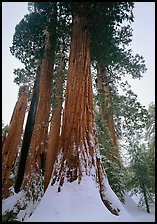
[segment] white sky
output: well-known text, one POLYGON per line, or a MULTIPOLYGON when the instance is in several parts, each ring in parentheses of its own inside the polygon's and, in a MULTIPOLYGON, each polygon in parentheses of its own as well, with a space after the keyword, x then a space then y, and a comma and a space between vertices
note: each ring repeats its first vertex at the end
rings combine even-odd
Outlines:
MULTIPOLYGON (((132 90, 138 95, 138 99, 141 103, 143 105, 147 107, 151 102, 155 102, 155 2, 136 2, 135 5, 134 12, 135 20, 132 24, 133 32, 133 39, 131 47, 134 54, 138 53, 144 57, 148 71, 146 72, 141 80, 131 80, 129 77, 127 80, 132 86, 132 90)), ((15 27, 20 21, 24 15, 28 13, 27 8, 27 2, 2 2, 2 120, 5 124, 9 124, 14 107, 17 100, 18 86, 13 82, 14 78, 13 69, 21 67, 20 61, 11 55, 9 48, 12 44, 13 35, 15 31, 15 27)))

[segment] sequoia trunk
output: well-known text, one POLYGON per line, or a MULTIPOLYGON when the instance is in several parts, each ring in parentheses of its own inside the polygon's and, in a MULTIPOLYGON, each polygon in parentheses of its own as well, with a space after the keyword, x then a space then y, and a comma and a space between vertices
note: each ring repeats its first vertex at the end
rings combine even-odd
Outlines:
POLYGON ((20 155, 17 172, 15 184, 15 192, 18 193, 20 189, 22 183, 25 170, 25 166, 28 154, 30 144, 35 120, 36 111, 38 103, 39 97, 39 91, 40 75, 41 71, 40 70, 40 65, 37 70, 36 77, 34 84, 32 97, 28 115, 23 138, 22 146, 20 151, 20 155))
POLYGON ((112 158, 108 155, 109 159, 113 160, 113 157, 118 167, 121 167, 120 158, 119 148, 115 129, 113 117, 111 110, 111 101, 110 92, 109 81, 107 77, 107 72, 106 68, 99 68, 98 71, 98 88, 99 90, 103 95, 105 99, 105 103, 100 102, 99 110, 108 129, 110 134, 110 138, 113 146, 112 149, 112 158))
POLYGON ((58 184, 58 191, 60 191, 65 181, 71 182, 76 180, 80 183, 82 176, 93 176, 99 184, 101 197, 107 208, 114 214, 118 214, 118 208, 113 210, 112 204, 109 200, 105 198, 105 186, 106 178, 105 173, 101 164, 95 126, 95 121, 93 103, 93 99, 92 82, 90 64, 90 53, 88 35, 87 24, 85 19, 78 16, 75 16, 73 23, 73 28, 69 62, 67 86, 66 91, 65 105, 61 132, 61 136, 57 153, 51 160, 53 169, 52 176, 52 184, 58 184))
POLYGON ((63 88, 64 74, 63 74, 65 66, 64 63, 64 55, 61 55, 63 56, 59 58, 59 62, 56 69, 55 78, 55 86, 54 105, 51 122, 50 131, 48 139, 48 146, 46 158, 45 169, 45 182, 44 180, 45 189, 45 191, 49 183, 51 176, 53 167, 52 166, 52 159, 55 158, 56 153, 57 155, 57 150, 60 136, 61 116, 62 110, 63 92, 63 88))
POLYGON ((25 116, 26 109, 28 97, 28 89, 25 85, 25 87, 21 87, 20 92, 19 98, 15 106, 14 110, 9 127, 8 134, 3 144, 2 155, 2 194, 3 198, 7 198, 5 197, 9 196, 9 188, 11 183, 10 180, 11 170, 15 162, 18 151, 18 144, 19 144, 22 132, 23 124, 25 116))
POLYGON ((24 189, 28 194, 29 188, 34 197, 32 198, 37 198, 43 194, 43 184, 44 170, 46 154, 47 147, 48 129, 49 121, 51 92, 53 67, 54 62, 55 42, 54 38, 55 36, 55 32, 51 33, 47 31, 47 38, 45 48, 45 53, 44 58, 41 65, 41 74, 39 90, 39 100, 35 118, 35 122, 32 135, 29 152, 26 163, 25 173, 22 185, 22 189, 24 189), (41 189, 37 189, 40 193, 33 191, 34 185, 40 185, 41 189))

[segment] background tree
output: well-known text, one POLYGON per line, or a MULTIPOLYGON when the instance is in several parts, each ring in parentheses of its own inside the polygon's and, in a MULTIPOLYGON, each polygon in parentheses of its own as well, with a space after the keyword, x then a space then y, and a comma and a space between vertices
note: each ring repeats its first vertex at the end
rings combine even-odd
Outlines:
MULTIPOLYGON (((119 151, 120 147, 115 143, 116 135, 119 137, 117 131, 117 127, 114 128, 114 124, 116 117, 117 111, 115 113, 115 108, 117 109, 117 103, 114 99, 118 98, 119 94, 117 90, 120 86, 122 82, 122 77, 126 74, 131 74, 133 78, 140 78, 142 73, 144 73, 146 69, 145 67, 143 58, 137 54, 134 57, 131 53, 131 50, 126 48, 131 41, 132 34, 132 30, 130 24, 124 25, 121 23, 124 21, 130 23, 133 21, 133 15, 132 10, 134 6, 133 3, 119 4, 118 6, 116 3, 112 5, 110 3, 102 5, 100 4, 95 5, 96 10, 98 10, 99 6, 106 7, 107 12, 105 13, 104 18, 99 17, 100 20, 97 27, 91 28, 91 34, 90 38, 91 42, 91 52, 92 64, 94 68, 99 67, 99 71, 104 71, 107 70, 107 80, 106 85, 104 81, 104 88, 100 87, 100 80, 103 84, 103 82, 106 78, 104 73, 101 78, 98 71, 96 78, 99 86, 98 93, 96 97, 99 107, 103 108, 104 112, 103 113, 106 118, 108 117, 108 125, 112 138, 110 139, 104 134, 102 138, 102 133, 107 133, 106 130, 105 123, 101 124, 101 128, 100 139, 106 139, 106 144, 105 141, 101 141, 101 151, 103 158, 109 163, 104 163, 107 174, 111 185, 114 190, 119 196, 123 201, 124 199, 123 192, 125 188, 125 183, 123 178, 124 174, 124 170, 120 171, 120 168, 117 172, 117 163, 119 165, 121 160, 119 151), (109 94, 110 96, 110 101, 106 102, 109 94), (110 105, 108 109, 106 104, 110 105), (106 90, 110 88, 110 92, 106 90), (109 147, 109 141, 111 145, 109 147), (105 17, 107 14, 107 18, 105 17), (128 10, 127 12, 126 7, 128 10), (104 19, 106 22, 105 24, 104 19)), ((99 121, 104 122, 100 118, 99 121)), ((93 20, 97 17, 95 16, 93 20)))
POLYGON ((150 117, 147 123, 146 128, 146 134, 145 139, 146 137, 148 152, 148 162, 150 171, 150 175, 152 180, 151 181, 152 186, 151 187, 152 190, 151 191, 153 194, 155 191, 155 104, 153 103, 152 102, 149 106, 148 110, 149 116, 150 117))
POLYGON ((20 151, 20 154, 18 160, 18 164, 15 183, 14 189, 15 187, 15 192, 18 192, 22 183, 25 170, 25 166, 27 158, 31 140, 33 130, 35 121, 35 117, 38 103, 39 99, 39 93, 40 75, 41 71, 40 70, 40 66, 37 71, 36 77, 33 90, 32 98, 30 106, 26 123, 25 128, 22 144, 20 151))
POLYGON ((129 167, 129 171, 131 174, 129 178, 128 177, 128 182, 127 184, 130 188, 131 192, 135 194, 140 194, 140 198, 139 205, 144 206, 145 204, 147 212, 150 213, 150 205, 154 203, 155 177, 155 148, 153 143, 152 146, 154 147, 150 147, 150 143, 154 142, 155 137, 154 120, 154 106, 153 104, 149 106, 148 113, 148 117, 149 117, 148 121, 145 126, 141 131, 141 133, 137 128, 136 135, 136 139, 133 135, 132 138, 132 145, 130 151, 130 158, 131 156, 129 167), (149 130, 151 130, 151 135, 149 135, 149 130))
POLYGON ((52 172, 52 153, 53 155, 56 151, 58 147, 60 136, 61 120, 62 114, 63 94, 63 86, 66 72, 65 69, 65 64, 66 66, 64 51, 65 50, 61 49, 58 55, 58 60, 56 61, 56 65, 54 73, 55 78, 55 84, 53 87, 53 108, 51 121, 50 130, 48 138, 48 143, 46 160, 45 165, 45 181, 44 179, 45 191, 50 181, 51 176, 52 172))
MULTIPOLYGON (((56 3, 52 4, 48 3, 41 6, 39 3, 38 8, 42 7, 41 8, 41 12, 45 10, 45 12, 50 11, 47 18, 47 22, 46 39, 44 57, 42 61, 41 68, 41 76, 39 90, 39 99, 35 118, 35 122, 32 135, 30 146, 30 151, 26 163, 25 174, 22 187, 27 193, 29 188, 30 190, 34 184, 40 185, 41 193, 42 195, 43 173, 44 170, 43 165, 43 161, 46 156, 47 142, 48 126, 49 122, 50 104, 53 68, 54 64, 55 44, 56 40, 56 36, 55 32, 56 28, 56 3)), ((38 197, 37 193, 32 191, 32 198, 34 201, 34 197, 38 197)), ((19 189, 18 187, 17 191, 18 193, 19 189)))
POLYGON ((25 117, 26 108, 28 96, 28 87, 24 86, 19 89, 19 97, 14 109, 8 130, 8 134, 3 143, 2 154, 2 194, 3 198, 5 198, 9 196, 10 192, 9 191, 9 187, 14 183, 10 183, 10 177, 11 171, 13 167, 14 166, 18 151, 18 144, 19 144, 22 132, 24 119, 25 117))

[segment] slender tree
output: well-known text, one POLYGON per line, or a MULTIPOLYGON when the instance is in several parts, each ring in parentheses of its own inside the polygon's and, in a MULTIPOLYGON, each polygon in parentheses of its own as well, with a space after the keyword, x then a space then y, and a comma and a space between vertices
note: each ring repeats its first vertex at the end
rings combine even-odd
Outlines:
POLYGON ((154 141, 155 137, 154 120, 155 120, 153 111, 155 106, 151 105, 148 110, 148 121, 143 129, 139 129, 137 126, 136 132, 132 137, 132 144, 130 147, 129 153, 131 158, 129 166, 130 176, 127 180, 127 185, 128 185, 130 189, 129 189, 132 193, 137 194, 137 193, 140 195, 139 206, 145 206, 148 213, 150 213, 151 212, 150 205, 155 203, 155 158, 155 150, 154 141), (152 143, 154 144, 149 144, 152 143))
POLYGON ((4 141, 2 151, 2 194, 3 198, 7 198, 5 197, 9 196, 9 188, 11 183, 10 182, 10 178, 11 170, 15 162, 18 151, 18 144, 19 144, 22 132, 26 109, 28 97, 28 89, 26 86, 19 88, 19 97, 14 109, 10 123, 8 131, 8 134, 5 140, 4 141))
POLYGON ((98 95, 97 94, 99 109, 99 115, 97 115, 98 138, 99 140, 100 148, 100 152, 103 160, 103 164, 105 168, 109 181, 110 185, 122 202, 124 202, 124 191, 125 187, 124 174, 124 169, 120 153, 120 149, 118 143, 114 120, 113 117, 113 113, 112 108, 113 106, 111 100, 111 95, 110 91, 109 80, 106 68, 100 68, 99 66, 97 75, 98 95))
POLYGON ((107 72, 106 68, 99 68, 98 75, 98 83, 99 93, 100 91, 102 95, 103 93, 104 99, 99 101, 100 105, 99 109, 102 116, 109 130, 110 136, 111 141, 113 146, 112 149, 112 159, 111 158, 107 158, 113 160, 114 159, 118 167, 120 168, 122 164, 120 164, 120 155, 118 143, 116 133, 115 128, 112 111, 111 110, 111 101, 110 92, 109 81, 107 77, 107 72))
POLYGON ((63 87, 65 72, 65 58, 63 52, 60 52, 59 56, 58 54, 58 62, 54 73, 55 79, 55 83, 54 102, 52 115, 50 129, 48 140, 48 146, 46 158, 45 167, 45 182, 44 180, 45 189, 45 191, 50 181, 50 179, 52 172, 52 155, 57 152, 56 151, 58 147, 60 135, 61 119, 62 110, 63 96, 63 87))
POLYGON ((42 61, 41 68, 41 76, 39 90, 39 99, 36 113, 35 122, 32 135, 29 152, 26 163, 25 172, 23 182, 21 187, 26 193, 27 195, 30 190, 31 193, 30 198, 32 195, 32 199, 36 201, 43 193, 43 184, 44 170, 46 154, 47 146, 48 129, 49 121, 50 105, 50 101, 52 82, 53 67, 54 63, 55 43, 56 33, 55 35, 56 25, 56 3, 53 3, 51 8, 52 12, 48 20, 49 21, 46 33, 47 35, 45 47, 45 52, 44 57, 42 61), (37 191, 32 190, 35 186, 35 185, 39 186, 39 189, 36 189, 37 191))
POLYGON ((17 172, 16 177, 15 184, 14 189, 15 187, 15 192, 18 192, 21 186, 23 179, 25 168, 25 166, 28 154, 30 144, 33 130, 34 126, 35 120, 36 111, 39 99, 39 92, 40 74, 40 65, 37 70, 37 72, 33 90, 32 98, 29 110, 24 134, 23 138, 22 145, 20 152, 20 156, 18 164, 17 172))
MULTIPOLYGON (((150 195, 149 191, 151 184, 151 179, 150 175, 149 166, 147 163, 147 159, 148 159, 146 150, 144 144, 142 146, 142 144, 139 146, 135 146, 131 162, 131 166, 130 167, 132 171, 132 180, 130 180, 132 187, 133 187, 132 192, 136 193, 140 193, 142 194, 142 198, 140 195, 140 199, 139 204, 141 203, 143 206, 143 200, 146 207, 147 212, 150 213, 150 205, 149 207, 150 198, 149 200, 150 195)), ((152 199, 151 202, 153 201, 152 199)))

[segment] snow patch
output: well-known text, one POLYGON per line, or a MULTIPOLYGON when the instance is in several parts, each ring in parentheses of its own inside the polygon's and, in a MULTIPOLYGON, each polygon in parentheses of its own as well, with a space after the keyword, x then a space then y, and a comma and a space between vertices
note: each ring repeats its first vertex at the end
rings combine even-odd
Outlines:
MULTIPOLYGON (((95 221, 111 222, 115 221, 116 222, 135 221, 133 217, 126 211, 121 204, 121 214, 124 213, 125 215, 125 219, 120 216, 116 216, 111 213, 105 206, 102 201, 100 197, 99 190, 97 186, 96 181, 90 176, 84 176, 80 184, 78 184, 77 180, 71 183, 65 182, 62 188, 61 192, 58 192, 58 185, 56 184, 51 187, 50 183, 41 201, 36 209, 29 219, 24 222, 66 222, 64 221, 71 222, 97 222, 95 221)), ((116 204, 118 199, 113 195, 113 200, 116 204)), ((108 188, 108 197, 110 193, 111 193, 108 188)))

